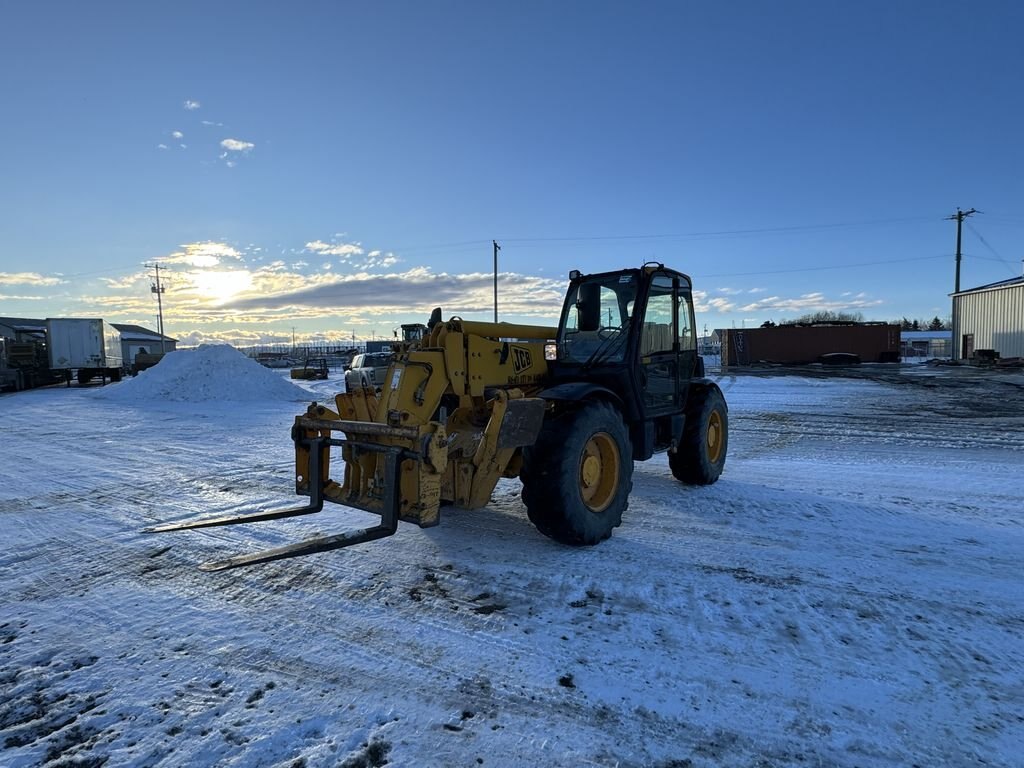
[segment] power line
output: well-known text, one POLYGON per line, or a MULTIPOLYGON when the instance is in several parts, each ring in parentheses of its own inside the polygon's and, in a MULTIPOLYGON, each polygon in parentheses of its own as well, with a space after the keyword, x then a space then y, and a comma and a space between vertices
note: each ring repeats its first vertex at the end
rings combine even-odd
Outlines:
MULTIPOLYGON (((719 238, 820 231, 845 228, 865 227, 904 223, 933 221, 937 218, 930 216, 917 216, 896 218, 760 228, 740 228, 736 229, 669 233, 649 233, 618 235, 585 235, 542 237, 499 237, 504 242, 511 242, 519 244, 569 242, 617 241, 636 240, 719 238)), ((406 253, 453 248, 474 247, 491 244, 493 240, 480 239, 438 244, 388 247, 389 251, 406 253)))
POLYGON ((990 252, 994 254, 1000 262, 1002 262, 1012 274, 1016 274, 1015 268, 1007 261, 994 249, 974 226, 969 222, 967 222, 967 226, 990 252))
POLYGON ((70 278, 92 276, 119 273, 132 269, 146 268, 147 266, 136 263, 130 266, 120 266, 110 267, 102 269, 76 273, 70 273, 56 272, 52 274, 58 274, 64 278, 70 278))
POLYGON ((705 274, 695 272, 695 276, 703 278, 751 276, 773 274, 795 273, 821 271, 893 264, 919 261, 945 259, 947 255, 913 257, 901 259, 892 259, 835 265, 758 271, 705 274))
POLYGON ((991 256, 985 256, 966 251, 963 255, 965 258, 969 258, 977 260, 983 260, 993 262, 1000 262, 1004 264, 1010 264, 1004 259, 991 256))
MULTIPOLYGON (((934 217, 925 216, 895 218, 770 227, 666 233, 646 233, 622 235, 588 235, 545 237, 506 237, 500 239, 523 246, 563 243, 619 242, 633 240, 657 240, 746 237, 764 235, 779 235, 887 225, 904 223, 934 221, 934 217)), ((405 254, 430 251, 478 248, 495 243, 493 239, 479 239, 427 245, 417 245, 390 247, 389 251, 405 254)), ((61 275, 70 278, 112 274, 135 268, 131 265, 61 275)), ((839 265, 832 267, 760 271, 744 273, 733 273, 734 276, 782 273, 842 268, 855 265, 839 265)), ((866 262, 863 266, 893 262, 866 262)), ((152 265, 142 265, 148 268, 152 265)))
POLYGON ((776 227, 652 234, 550 237, 504 237, 502 241, 523 243, 614 241, 630 240, 676 239, 741 236, 819 231, 843 228, 850 228, 925 221, 935 221, 934 217, 905 217, 898 218, 862 221, 776 227))

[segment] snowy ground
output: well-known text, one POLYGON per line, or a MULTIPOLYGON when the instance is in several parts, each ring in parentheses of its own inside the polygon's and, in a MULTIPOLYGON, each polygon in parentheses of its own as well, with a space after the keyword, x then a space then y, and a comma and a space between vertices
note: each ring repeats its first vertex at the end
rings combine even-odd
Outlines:
MULTIPOLYGON (((1018 766, 1024 764, 1024 509, 1024 381, 1018 376, 922 368, 880 381, 808 376, 744 376, 720 380, 731 407, 731 453, 721 482, 700 490, 675 483, 663 456, 637 466, 631 506, 612 539, 592 549, 566 549, 540 536, 526 519, 515 481, 501 483, 489 508, 474 512, 445 509, 441 526, 426 531, 404 524, 393 538, 323 555, 212 575, 195 569, 199 562, 366 523, 365 516, 336 507, 303 521, 157 535, 139 533, 153 523, 283 501, 292 504, 289 425, 303 406, 284 395, 235 403, 212 399, 155 401, 122 396, 161 367, 108 388, 50 388, 0 397, 0 585, 0 765, 7 766, 602 766, 1018 766)), ((305 386, 320 399, 341 385, 338 377, 305 386)))

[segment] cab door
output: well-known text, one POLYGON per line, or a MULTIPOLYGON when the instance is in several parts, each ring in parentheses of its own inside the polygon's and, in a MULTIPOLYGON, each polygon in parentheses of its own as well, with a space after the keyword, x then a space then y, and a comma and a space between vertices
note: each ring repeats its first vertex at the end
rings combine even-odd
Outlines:
POLYGON ((651 279, 642 326, 640 330, 639 349, 640 382, 643 392, 642 399, 647 418, 679 411, 680 395, 678 384, 679 377, 678 312, 678 293, 677 282, 672 276, 665 274, 656 274, 651 279))

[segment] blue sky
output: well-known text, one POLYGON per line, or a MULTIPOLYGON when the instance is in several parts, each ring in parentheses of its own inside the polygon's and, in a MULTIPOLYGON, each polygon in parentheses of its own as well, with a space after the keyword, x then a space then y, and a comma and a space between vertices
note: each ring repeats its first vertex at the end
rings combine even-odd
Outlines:
POLYGON ((954 273, 955 209, 979 208, 964 232, 964 288, 1020 274, 1024 232, 1024 12, 1016 2, 789 2, 255 3, 26 3, 6 5, 0 32, 0 316, 98 316, 153 326, 156 308, 146 264, 166 264, 165 330, 188 343, 223 339, 241 344, 323 338, 386 336, 400 323, 424 319, 433 305, 468 318, 491 318, 491 239, 499 241, 501 319, 543 324, 556 316, 568 270, 601 271, 658 260, 694 276, 700 326, 727 327, 790 319, 821 309, 861 312, 868 319, 947 317, 954 273))

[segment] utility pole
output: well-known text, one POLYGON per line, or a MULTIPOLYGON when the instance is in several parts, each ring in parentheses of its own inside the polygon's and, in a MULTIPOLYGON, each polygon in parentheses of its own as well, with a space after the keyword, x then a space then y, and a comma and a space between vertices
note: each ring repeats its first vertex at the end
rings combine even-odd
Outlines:
POLYGON ((493 246, 493 258, 494 280, 494 322, 498 323, 498 252, 502 248, 497 244, 496 240, 492 240, 493 246))
POLYGON ((956 249, 955 260, 956 265, 955 274, 955 293, 959 293, 960 289, 960 280, 961 262, 962 256, 961 252, 962 234, 962 224, 965 218, 980 212, 973 208, 967 211, 962 211, 958 208, 956 214, 945 218, 948 220, 955 220, 957 224, 956 249))
POLYGON ((157 263, 153 265, 143 265, 147 268, 154 268, 155 272, 155 283, 151 284, 151 292, 156 294, 158 301, 158 331, 161 337, 161 354, 166 354, 165 343, 165 339, 162 312, 162 295, 165 291, 165 286, 161 285, 160 278, 160 265, 157 263))

